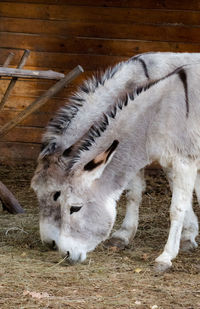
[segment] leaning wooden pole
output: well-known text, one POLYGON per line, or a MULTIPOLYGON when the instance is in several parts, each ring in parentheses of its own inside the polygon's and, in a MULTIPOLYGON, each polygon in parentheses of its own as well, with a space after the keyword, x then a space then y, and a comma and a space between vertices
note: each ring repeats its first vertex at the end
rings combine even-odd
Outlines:
MULTIPOLYGON (((13 77, 8 86, 0 103, 0 110, 2 109, 5 104, 5 103, 9 96, 16 83, 18 79, 17 77, 13 77)), ((25 50, 23 55, 18 66, 18 69, 22 69, 24 66, 30 53, 30 51, 29 50, 25 50)))
POLYGON ((14 53, 10 52, 3 65, 3 67, 7 67, 10 63, 13 57, 14 57, 14 53))
POLYGON ((49 89, 40 97, 31 104, 25 109, 21 112, 12 120, 3 126, 0 130, 0 137, 4 136, 5 135, 14 127, 35 111, 46 103, 49 99, 50 98, 62 89, 65 85, 69 83, 79 75, 83 72, 83 68, 79 65, 75 68, 59 81, 49 89))
MULTIPOLYGON (((10 63, 11 62, 13 57, 14 57, 14 53, 10 52, 5 61, 6 62, 4 62, 2 67, 5 68, 7 68, 10 63)), ((1 75, 0 78, 1 80, 1 75)))
POLYGON ((13 214, 24 213, 24 211, 23 209, 17 200, 14 196, 0 180, 0 200, 2 203, 3 209, 8 211, 8 212, 13 214))

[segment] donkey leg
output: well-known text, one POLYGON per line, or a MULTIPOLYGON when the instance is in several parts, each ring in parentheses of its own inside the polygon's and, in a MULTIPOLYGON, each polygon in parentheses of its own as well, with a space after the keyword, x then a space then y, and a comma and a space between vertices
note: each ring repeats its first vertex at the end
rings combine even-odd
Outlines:
POLYGON ((199 172, 198 170, 196 179, 195 184, 195 192, 199 206, 200 206, 200 170, 199 172))
MULTIPOLYGON (((181 237, 181 242, 180 244, 181 250, 186 251, 192 250, 196 248, 198 246, 195 240, 195 239, 198 234, 199 229, 197 216, 195 214, 192 207, 192 200, 189 206, 188 204, 188 210, 186 211, 184 219, 182 232, 181 237)), ((171 169, 163 169, 165 173, 169 183, 171 191, 173 190, 173 174, 171 169)), ((199 205, 200 203, 200 175, 198 172, 197 174, 195 183, 195 187, 196 195, 199 194, 199 205)))
POLYGON ((137 229, 138 225, 139 207, 142 197, 142 191, 144 190, 145 186, 143 171, 142 171, 135 175, 133 179, 129 184, 127 188, 127 194, 126 192, 127 199, 126 212, 125 217, 119 230, 118 230, 114 232, 109 240, 109 243, 113 246, 114 246, 118 247, 122 249, 127 245, 128 245, 131 239, 135 236, 137 229))
POLYGON ((198 221, 197 217, 194 212, 192 208, 192 205, 190 205, 190 208, 186 211, 184 219, 182 232, 181 236, 181 240, 180 247, 182 251, 189 251, 194 249, 198 247, 197 243, 196 243, 195 239, 198 234, 199 227, 198 225, 198 221))
MULTIPOLYGON (((195 239, 198 234, 199 228, 198 221, 197 217, 194 212, 191 204, 191 207, 189 213, 187 211, 185 216, 183 229, 181 239, 181 249, 185 251, 191 250, 197 248, 198 245, 197 244, 195 240, 195 239)), ((199 206, 200 204, 200 173, 198 170, 195 183, 195 192, 198 202, 199 206)))
POLYGON ((194 163, 184 162, 180 160, 176 161, 173 167, 173 181, 172 185, 173 189, 171 205, 170 210, 170 214, 171 224, 168 239, 163 252, 156 260, 156 271, 164 271, 169 268, 172 264, 171 260, 177 256, 179 250, 180 244, 181 234, 185 217, 187 211, 189 211, 192 200, 192 196, 196 177, 197 169, 194 163))

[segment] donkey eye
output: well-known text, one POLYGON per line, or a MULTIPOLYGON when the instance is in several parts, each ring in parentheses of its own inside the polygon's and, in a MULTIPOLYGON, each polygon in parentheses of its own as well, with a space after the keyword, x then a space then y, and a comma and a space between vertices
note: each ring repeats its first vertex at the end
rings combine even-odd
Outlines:
POLYGON ((77 212, 83 207, 81 206, 72 206, 70 209, 70 215, 75 212, 77 212))
POLYGON ((57 191, 53 196, 54 201, 58 201, 57 200, 59 197, 61 193, 61 191, 57 191))

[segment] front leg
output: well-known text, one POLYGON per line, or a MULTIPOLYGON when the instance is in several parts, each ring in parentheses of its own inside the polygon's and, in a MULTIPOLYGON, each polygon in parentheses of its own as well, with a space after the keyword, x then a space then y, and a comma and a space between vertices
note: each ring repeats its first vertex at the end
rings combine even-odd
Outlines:
MULTIPOLYGON (((181 250, 186 251, 192 250, 196 248, 198 246, 195 240, 195 239, 198 234, 199 227, 198 226, 198 219, 193 210, 192 203, 193 202, 191 202, 186 212, 185 213, 182 232, 181 237, 181 250)), ((173 174, 171 168, 165 168, 163 169, 167 177, 170 187, 172 193, 173 191, 173 174)), ((199 205, 200 205, 200 175, 198 171, 196 178, 195 185, 195 190, 199 205)))
POLYGON ((136 174, 128 186, 126 195, 127 199, 126 212, 125 217, 121 226, 120 229, 114 232, 111 237, 106 243, 107 246, 114 246, 120 248, 118 249, 122 249, 129 244, 130 240, 135 236, 137 229, 138 225, 139 207, 142 197, 142 193, 145 187, 144 176, 144 171, 141 171, 137 174, 136 174))
POLYGON ((172 198, 170 210, 170 216, 171 224, 168 239, 163 252, 156 260, 156 269, 159 271, 163 271, 171 267, 172 263, 171 261, 176 257, 179 251, 181 235, 183 227, 184 220, 186 212, 190 213, 189 209, 192 202, 192 197, 197 171, 195 163, 184 160, 176 160, 173 166, 172 171, 172 198))

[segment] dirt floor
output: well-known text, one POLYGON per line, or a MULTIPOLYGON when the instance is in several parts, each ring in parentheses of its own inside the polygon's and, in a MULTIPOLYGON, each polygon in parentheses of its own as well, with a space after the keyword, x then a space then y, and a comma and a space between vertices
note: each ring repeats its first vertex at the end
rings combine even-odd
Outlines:
MULTIPOLYGON (((38 227, 38 211, 36 198, 29 187, 33 171, 33 165, 26 165, 19 167, 9 167, 0 165, 0 178, 16 196, 26 211, 25 215, 11 215, 0 210, 0 308, 67 308, 71 309, 92 308, 96 309, 111 308, 163 309, 167 308, 174 309, 182 308, 187 309, 200 309, 200 248, 191 253, 180 253, 174 262, 171 270, 163 275, 157 275, 153 269, 154 260, 162 250, 166 240, 169 226, 169 214, 170 192, 165 179, 161 172, 154 173, 150 176, 148 171, 146 176, 147 186, 140 212, 140 220, 138 232, 130 247, 120 252, 105 248, 102 244, 93 252, 89 254, 86 263, 72 266, 60 263, 60 257, 56 251, 50 251, 40 243, 38 227)), ((115 228, 119 225, 124 211, 125 197, 121 198, 118 209, 118 216, 115 228)), ((200 209, 195 201, 195 211, 200 219, 200 209)))

